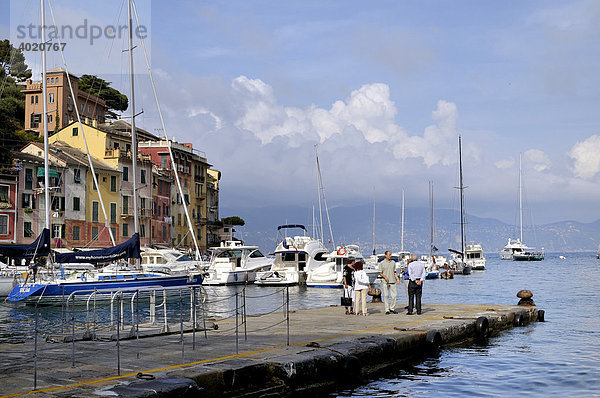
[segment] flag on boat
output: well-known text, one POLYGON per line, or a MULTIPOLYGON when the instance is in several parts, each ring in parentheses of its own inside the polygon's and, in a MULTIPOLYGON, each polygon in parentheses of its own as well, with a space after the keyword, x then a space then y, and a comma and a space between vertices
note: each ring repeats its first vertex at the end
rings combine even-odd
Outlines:
POLYGON ((44 228, 41 234, 37 237, 35 241, 29 244, 20 244, 0 245, 0 254, 8 257, 12 259, 31 259, 35 257, 47 256, 50 252, 50 229, 44 228))
POLYGON ((125 258, 141 258, 139 234, 135 233, 130 239, 123 243, 109 248, 66 253, 57 253, 54 260, 58 263, 104 263, 125 258))

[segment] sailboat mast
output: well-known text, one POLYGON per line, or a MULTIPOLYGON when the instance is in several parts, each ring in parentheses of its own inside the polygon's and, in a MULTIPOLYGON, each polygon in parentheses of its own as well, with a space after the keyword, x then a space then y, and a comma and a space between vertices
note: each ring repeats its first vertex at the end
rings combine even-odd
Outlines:
POLYGON ((432 259, 433 259, 434 249, 434 222, 433 201, 433 181, 429 181, 429 190, 430 212, 430 254, 432 259))
POLYGON ((372 254, 374 255, 376 254, 375 241, 375 185, 373 188, 373 230, 372 234, 373 244, 373 250, 372 254))
POLYGON ((401 250, 403 253, 404 249, 404 210, 405 206, 404 197, 404 188, 402 191, 402 202, 401 221, 401 250))
POLYGON ((519 206, 520 228, 520 241, 522 244, 523 240, 523 217, 522 196, 522 156, 520 153, 519 164, 519 206))
POLYGON ((134 82, 133 46, 133 23, 131 9, 131 0, 128 0, 127 7, 128 5, 128 17, 129 39, 129 58, 130 80, 131 131, 131 137, 132 147, 131 152, 133 180, 133 196, 134 224, 134 232, 139 234, 139 219, 137 193, 137 152, 138 154, 135 121, 135 105, 134 82))
MULTIPOLYGON (((45 228, 50 229, 50 207, 49 182, 49 166, 48 153, 49 149, 48 132, 47 85, 46 58, 46 48, 44 44, 42 54, 42 95, 43 111, 42 115, 43 123, 44 151, 44 189, 45 211, 45 228)), ((40 0, 41 10, 41 23, 42 43, 46 43, 45 5, 44 0, 40 0)))
POLYGON ((461 136, 459 136, 459 179, 460 201, 460 214, 461 236, 461 252, 464 261, 465 255, 464 251, 465 249, 465 245, 464 212, 464 187, 463 182, 462 159, 462 155, 461 136))
POLYGON ((317 149, 317 145, 314 145, 315 157, 316 161, 317 177, 317 184, 318 202, 319 208, 320 230, 320 235, 321 241, 324 245, 324 241, 323 218, 322 212, 321 195, 321 181, 320 168, 317 149))

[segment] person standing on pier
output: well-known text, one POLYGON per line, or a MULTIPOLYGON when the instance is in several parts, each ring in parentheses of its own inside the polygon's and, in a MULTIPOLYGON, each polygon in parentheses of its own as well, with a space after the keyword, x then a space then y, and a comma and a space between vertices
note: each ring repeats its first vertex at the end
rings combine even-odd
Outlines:
POLYGON ((417 255, 413 255, 409 260, 408 269, 409 280, 408 283, 408 310, 407 315, 413 315, 413 308, 416 308, 417 316, 422 313, 421 301, 422 293, 422 286, 426 276, 425 266, 423 262, 417 259, 417 255))
POLYGON ((371 287, 368 275, 366 273, 363 269, 363 261, 355 262, 355 270, 354 277, 355 283, 354 288, 356 296, 355 303, 356 315, 359 315, 359 308, 362 312, 362 315, 367 316, 368 314, 366 304, 367 292, 371 292, 371 287))
MULTIPOLYGON (((345 297, 350 297, 354 303, 354 274, 355 270, 354 268, 355 262, 355 258, 348 258, 348 264, 344 266, 343 275, 343 280, 345 297)), ((354 314, 353 306, 349 306, 351 307, 346 307, 346 315, 354 314)))
POLYGON ((400 280, 396 272, 396 265, 395 261, 391 260, 391 251, 385 251, 385 257, 378 265, 379 274, 383 280, 382 285, 383 300, 385 305, 385 314, 387 315, 391 313, 396 314, 395 308, 397 293, 396 284, 400 284, 400 280))

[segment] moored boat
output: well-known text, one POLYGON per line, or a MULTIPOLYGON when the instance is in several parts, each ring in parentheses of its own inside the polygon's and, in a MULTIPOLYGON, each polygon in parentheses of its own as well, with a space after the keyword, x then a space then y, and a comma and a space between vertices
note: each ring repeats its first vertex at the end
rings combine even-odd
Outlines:
POLYGON ((223 243, 218 247, 211 248, 212 254, 211 260, 207 270, 203 284, 208 285, 223 285, 253 283, 255 281, 257 272, 268 270, 273 263, 273 259, 265 257, 257 246, 248 246, 239 241, 228 241, 223 243))

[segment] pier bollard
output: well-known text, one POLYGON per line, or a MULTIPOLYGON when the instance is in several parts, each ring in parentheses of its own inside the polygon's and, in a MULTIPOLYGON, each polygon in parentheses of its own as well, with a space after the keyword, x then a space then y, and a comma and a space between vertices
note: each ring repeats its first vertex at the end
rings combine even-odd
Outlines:
POLYGON ((532 298, 533 297, 533 293, 529 290, 522 290, 517 293, 517 297, 521 299, 518 303, 519 306, 535 306, 535 304, 532 298))
POLYGON ((374 303, 381 303, 382 301, 381 295, 381 291, 379 288, 375 288, 368 292, 368 293, 372 298, 371 302, 374 303))

